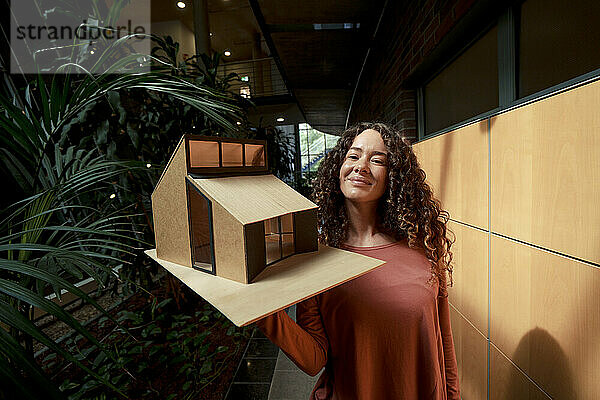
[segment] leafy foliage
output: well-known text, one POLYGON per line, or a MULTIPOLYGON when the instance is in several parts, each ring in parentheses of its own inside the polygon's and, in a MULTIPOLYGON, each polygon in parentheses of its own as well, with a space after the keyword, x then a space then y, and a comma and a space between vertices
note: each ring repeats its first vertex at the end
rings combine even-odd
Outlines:
MULTIPOLYGON (((106 380, 111 382, 130 397, 155 399, 180 398, 183 392, 187 398, 199 398, 205 388, 221 374, 225 368, 231 368, 230 359, 244 351, 243 347, 251 332, 248 328, 238 328, 207 303, 193 311, 189 310, 178 310, 171 298, 160 300, 155 297, 143 309, 131 311, 125 310, 119 312, 118 318, 134 336, 127 335, 106 318, 101 319, 96 329, 109 332, 103 339, 113 357, 100 352, 82 337, 69 340, 68 344, 74 352, 93 360, 93 368, 106 380), (227 333, 217 343, 213 334, 215 330, 227 333), (169 371, 169 379, 164 379, 164 369, 169 371), (219 343, 230 343, 229 347, 219 343)), ((59 361, 55 353, 46 355, 47 367, 53 370, 65 370, 61 375, 66 377, 60 386, 71 399, 100 399, 113 397, 94 376, 81 377, 64 368, 65 361, 59 361)))
MULTIPOLYGON (((141 161, 123 161, 116 152, 117 142, 111 139, 111 130, 99 122, 94 141, 90 141, 86 124, 93 124, 90 114, 106 105, 115 106, 114 99, 123 92, 145 93, 147 103, 174 102, 194 112, 226 130, 234 129, 229 120, 235 118, 240 111, 226 95, 159 69, 128 75, 113 74, 137 60, 134 54, 118 59, 107 72, 95 75, 93 70, 81 75, 83 67, 73 64, 66 66, 65 74, 47 78, 39 74, 21 90, 7 74, 0 92, 0 127, 6 134, 0 136, 1 171, 17 184, 15 197, 22 199, 4 205, 0 218, 0 321, 10 327, 9 334, 0 329, 0 374, 8 383, 2 390, 22 398, 39 398, 43 393, 53 398, 62 398, 61 392, 49 382, 32 358, 33 340, 41 342, 86 372, 96 380, 118 392, 117 387, 97 372, 86 357, 80 357, 56 344, 33 324, 33 307, 39 308, 66 323, 109 358, 114 358, 90 332, 60 307, 44 297, 53 291, 60 300, 63 289, 102 309, 88 296, 72 284, 73 280, 90 277, 104 285, 114 276, 113 268, 136 258, 136 248, 143 240, 136 228, 136 216, 122 208, 132 203, 129 198, 119 205, 119 196, 130 194, 135 187, 119 185, 129 179, 136 181, 135 173, 146 170, 141 161)), ((131 121, 122 120, 128 127, 128 135, 135 152, 143 142, 131 121)), ((102 58, 115 59, 110 51, 104 51, 102 58)))
MULTIPOLYGON (((248 132, 238 129, 233 121, 246 121, 243 109, 252 105, 244 99, 226 92, 237 75, 218 78, 219 56, 195 56, 183 63, 177 63, 178 46, 172 39, 153 37, 157 45, 148 59, 154 66, 148 71, 135 71, 140 59, 138 54, 123 55, 119 46, 127 46, 128 36, 101 48, 99 59, 91 60, 85 51, 75 55, 75 60, 61 65, 60 74, 19 77, 3 74, 0 97, 0 174, 12 189, 0 201, 0 320, 9 330, 0 329, 0 398, 64 398, 67 393, 74 398, 105 397, 108 389, 112 398, 127 391, 126 383, 132 376, 143 377, 149 360, 179 365, 177 375, 186 377, 192 392, 201 390, 219 371, 219 357, 229 353, 223 348, 211 348, 208 331, 195 331, 186 324, 187 316, 172 317, 155 313, 169 304, 154 304, 150 312, 139 315, 123 314, 118 321, 72 282, 92 277, 102 288, 118 280, 127 280, 135 289, 138 282, 147 282, 149 268, 143 268, 140 248, 153 240, 149 198, 157 176, 183 133, 213 135, 246 136, 248 132), (59 300, 66 291, 97 308, 116 328, 108 337, 100 339, 48 297, 52 292, 59 300), (65 381, 59 389, 33 359, 33 341, 44 344, 52 353, 45 366, 57 366, 60 360, 84 372, 83 381, 65 381), (49 313, 75 330, 81 339, 66 345, 56 343, 33 323, 34 307, 49 313), (113 271, 120 266, 132 266, 117 276, 113 271), (116 347, 105 345, 114 339, 120 344, 116 347), (128 74, 118 74, 125 70, 134 71, 128 74)), ((278 130, 258 130, 250 136, 267 139, 271 158, 269 162, 279 176, 288 176, 291 170, 290 146, 281 146, 278 130)), ((227 323, 219 313, 207 310, 193 318, 223 325, 227 323)), ((115 21, 124 2, 115 2, 105 21, 115 21)), ((65 2, 76 8, 78 2, 65 2)))

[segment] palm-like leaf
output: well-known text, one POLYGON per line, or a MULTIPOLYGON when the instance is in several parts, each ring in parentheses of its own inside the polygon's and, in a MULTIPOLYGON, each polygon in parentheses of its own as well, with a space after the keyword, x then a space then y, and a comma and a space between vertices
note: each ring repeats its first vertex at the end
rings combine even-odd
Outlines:
POLYGON ((45 335, 30 319, 32 307, 37 307, 64 322, 103 351, 103 345, 83 326, 55 303, 45 298, 49 290, 54 291, 59 299, 62 291, 67 291, 91 304, 114 321, 94 300, 72 284, 69 280, 92 277, 102 285, 104 276, 113 275, 112 266, 125 263, 125 256, 134 253, 139 242, 132 239, 135 235, 130 219, 98 200, 99 193, 110 194, 108 190, 123 173, 138 168, 137 164, 106 160, 102 155, 83 147, 66 144, 71 128, 85 119, 88 112, 116 92, 133 90, 157 93, 159 99, 167 97, 184 103, 195 109, 207 119, 227 130, 235 130, 231 121, 238 120, 241 111, 226 94, 199 84, 195 80, 182 78, 173 72, 173 66, 158 58, 146 55, 159 68, 125 74, 118 74, 139 64, 139 54, 122 55, 119 48, 132 36, 123 38, 107 47, 89 71, 77 63, 66 64, 49 80, 40 75, 21 92, 6 74, 0 93, 0 158, 3 169, 14 177, 25 197, 0 212, 0 321, 10 328, 10 334, 0 328, 0 379, 11 383, 10 387, 20 390, 18 398, 39 398, 42 391, 52 398, 61 398, 62 394, 48 379, 32 358, 31 343, 35 339, 114 390, 118 390, 91 369, 87 361, 70 353, 45 335), (22 385, 27 378, 35 384, 22 385), (110 65, 103 73, 98 73, 105 65, 110 65))
MULTIPOLYGON (((122 217, 110 214, 103 216, 103 210, 84 207, 87 213, 78 220, 67 219, 79 214, 81 206, 70 204, 77 200, 77 195, 92 187, 97 190, 104 182, 136 166, 129 163, 112 162, 81 152, 81 159, 60 173, 59 179, 52 182, 53 187, 8 208, 7 215, 0 224, 4 236, 0 237, 0 307, 0 322, 36 340, 75 364, 108 386, 116 390, 112 385, 90 369, 86 364, 48 338, 26 315, 31 307, 36 307, 54 316, 67 324, 93 344, 103 349, 98 340, 77 321, 55 303, 46 299, 44 288, 51 287, 59 299, 63 290, 67 291, 93 305, 116 323, 115 319, 86 294, 69 282, 68 277, 82 278, 90 276, 102 283, 99 273, 113 274, 109 263, 122 263, 122 255, 134 250, 131 230, 126 228, 122 217), (59 225, 52 224, 61 220, 65 221, 59 225)), ((32 357, 22 346, 0 346, 0 356, 18 364, 20 369, 31 379, 38 379, 40 384, 46 379, 34 362, 21 365, 32 357)))

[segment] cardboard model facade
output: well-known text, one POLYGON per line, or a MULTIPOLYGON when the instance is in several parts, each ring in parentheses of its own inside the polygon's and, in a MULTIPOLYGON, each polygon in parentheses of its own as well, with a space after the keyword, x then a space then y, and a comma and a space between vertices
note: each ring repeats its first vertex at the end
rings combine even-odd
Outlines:
POLYGON ((266 142, 256 140, 242 140, 186 135, 182 139, 154 191, 152 198, 157 256, 161 259, 190 267, 242 283, 250 283, 265 267, 294 254, 317 251, 317 228, 316 205, 268 172, 266 157, 266 142))
POLYGON ((203 297, 235 323, 241 326, 361 275, 382 264, 382 261, 338 249, 317 245, 317 206, 268 172, 265 141, 184 135, 175 150, 152 195, 156 249, 146 253, 203 297))

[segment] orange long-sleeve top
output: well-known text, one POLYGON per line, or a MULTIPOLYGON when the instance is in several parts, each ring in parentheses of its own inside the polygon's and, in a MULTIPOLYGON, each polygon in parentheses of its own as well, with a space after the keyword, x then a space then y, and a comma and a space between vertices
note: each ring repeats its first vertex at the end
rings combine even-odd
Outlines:
POLYGON ((371 247, 342 246, 344 249, 386 261, 384 265, 357 278, 299 303, 296 310, 296 323, 282 310, 257 322, 257 326, 273 342, 303 371, 313 376, 325 367, 310 396, 310 400, 408 400, 417 399, 460 400, 458 377, 445 283, 441 288, 436 279, 431 283, 430 263, 422 252, 409 248, 405 240, 395 243, 371 247))

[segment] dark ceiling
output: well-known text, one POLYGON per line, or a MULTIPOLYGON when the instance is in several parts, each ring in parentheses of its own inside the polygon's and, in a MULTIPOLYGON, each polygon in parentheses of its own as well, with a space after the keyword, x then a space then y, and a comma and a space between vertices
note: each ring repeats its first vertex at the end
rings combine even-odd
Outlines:
POLYGON ((315 128, 327 132, 334 133, 344 128, 349 105, 356 81, 383 5, 382 0, 347 0, 343 1, 323 0, 306 0, 302 1, 280 0, 249 0, 260 27, 272 50, 278 58, 288 85, 295 96, 309 124, 315 128))
MULTIPOLYGON (((282 0, 208 0, 209 22, 211 34, 211 47, 215 52, 231 51, 231 56, 222 58, 224 63, 242 61, 265 56, 275 57, 286 83, 306 120, 314 128, 330 133, 337 133, 344 128, 352 94, 373 33, 383 5, 384 0, 304 0, 300 1, 282 0), (257 55, 257 42, 262 50, 257 55)), ((185 0, 188 5, 184 10, 176 8, 174 0, 152 0, 152 22, 179 20, 190 29, 194 29, 192 1, 185 0)))

